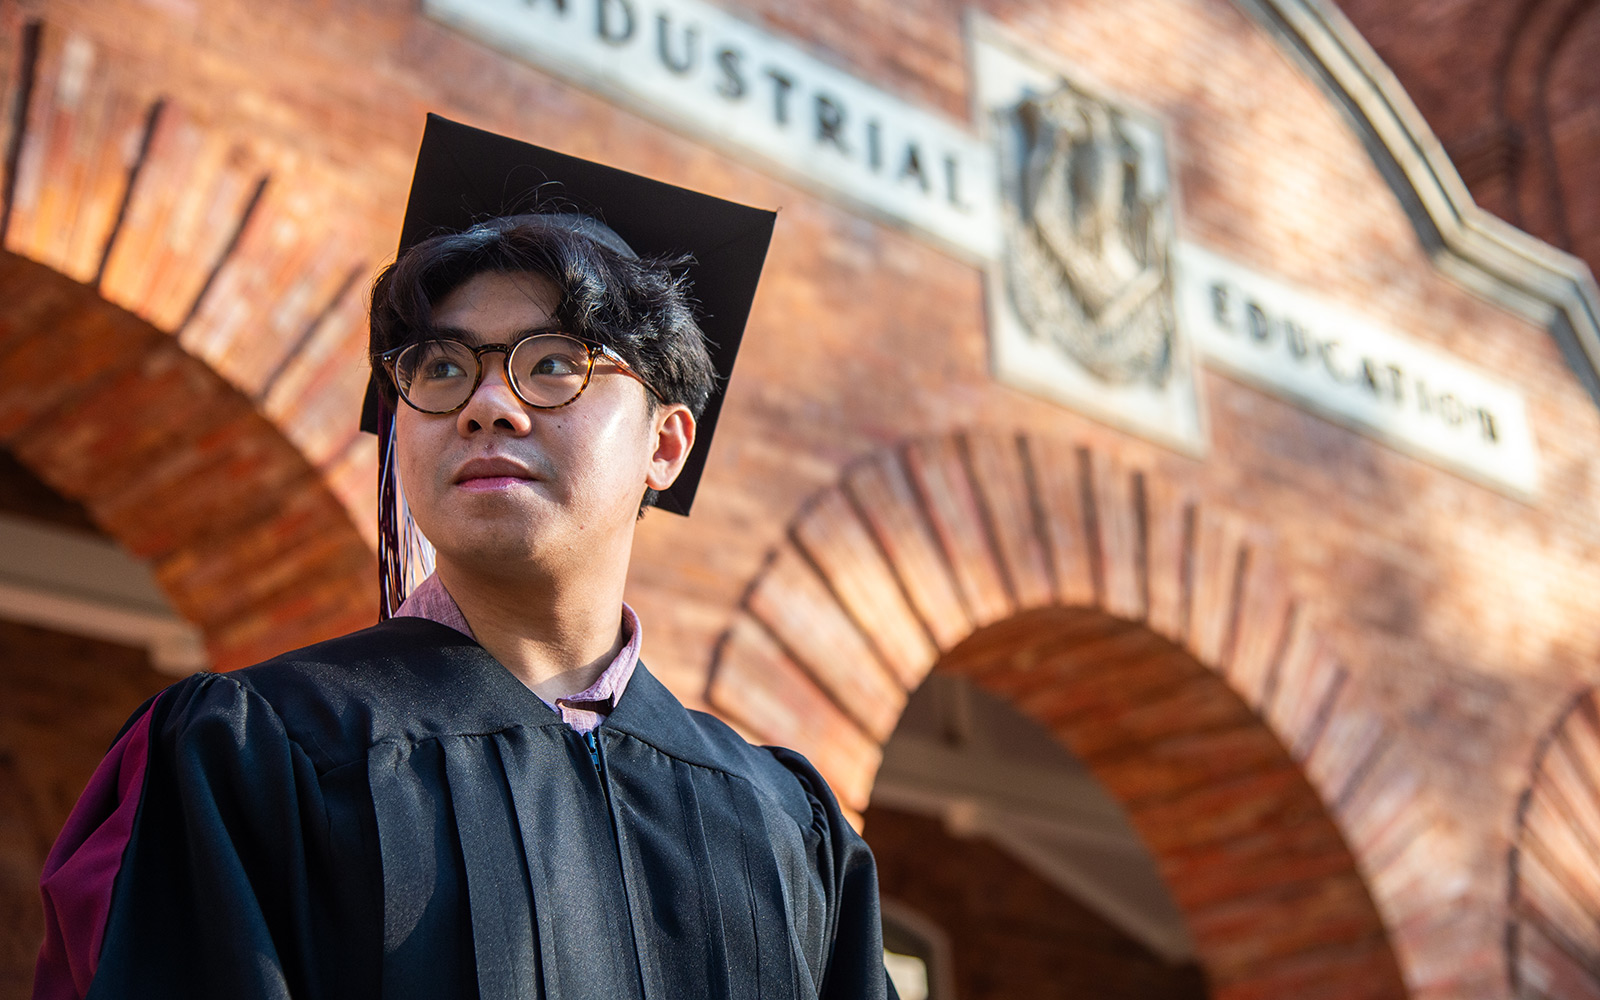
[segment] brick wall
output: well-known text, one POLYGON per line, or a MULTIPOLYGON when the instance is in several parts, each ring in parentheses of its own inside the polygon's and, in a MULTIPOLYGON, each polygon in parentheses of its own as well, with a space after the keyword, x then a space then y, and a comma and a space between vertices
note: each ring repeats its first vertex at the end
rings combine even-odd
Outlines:
POLYGON ((204 629, 212 662, 221 668, 246 665, 282 649, 286 640, 316 641, 371 622, 374 604, 366 586, 375 578, 375 559, 337 497, 336 465, 317 469, 241 393, 164 333, 103 299, 91 288, 34 261, 0 250, 0 441, 24 470, 74 502, 81 516, 148 562, 177 612, 204 629))
POLYGON ((1430 874, 1440 859, 1437 812, 1416 793, 1423 781, 1368 682, 1353 674, 1326 636, 1319 607, 1285 578, 1269 537, 1225 509, 1198 502, 1191 488, 1091 449, 1034 436, 975 434, 919 441, 856 463, 840 486, 811 497, 747 597, 715 660, 708 696, 714 708, 766 741, 797 747, 812 757, 848 809, 867 803, 883 740, 907 694, 932 667, 970 679, 1042 725, 1082 760, 1123 806, 1186 919, 1214 997, 1225 1000, 1319 992, 1330 997, 1394 998, 1404 995, 1399 966, 1425 961, 1456 891, 1430 874))
POLYGON ((1586 260, 1592 270, 1600 270, 1600 198, 1591 179, 1600 152, 1600 78, 1592 69, 1600 44, 1600 10, 1579 0, 1539 0, 1514 4, 1472 0, 1443 4, 1395 4, 1372 0, 1342 0, 1339 5, 1395 73, 1445 145, 1479 203, 1514 224, 1586 260))
MULTIPOLYGON (((360 286, 392 247, 423 112, 429 109, 783 212, 694 519, 645 518, 628 595, 648 624, 650 664, 690 703, 704 703, 709 669, 752 584, 786 544, 804 503, 841 483, 854 460, 970 428, 1003 436, 1019 430, 1081 445, 1247 524, 1267 538, 1287 588, 1315 607, 1342 669, 1361 686, 1388 760, 1411 778, 1380 788, 1427 824, 1428 865, 1390 867, 1394 899, 1425 889, 1444 902, 1397 925, 1408 986, 1421 997, 1503 996, 1506 850, 1536 739, 1600 663, 1593 594, 1600 593, 1600 418, 1548 333, 1468 293, 1438 273, 1392 193, 1341 115, 1270 39, 1227 0, 988 0, 987 13, 1056 53, 1087 80, 1131 98, 1170 122, 1184 234, 1512 381, 1527 397, 1545 478, 1533 503, 1495 494, 1214 372, 1201 376, 1212 436, 1204 458, 1177 455, 996 383, 988 375, 981 275, 970 265, 449 32, 400 0, 159 5, 123 0, 22 0, 0 9, 0 64, 10 100, 26 58, 24 22, 43 22, 34 66, 60 66, 73 36, 95 53, 86 91, 105 113, 80 130, 57 84, 37 88, 39 115, 69 131, 42 133, 30 117, 19 162, 38 175, 18 188, 6 250, 80 278, 226 379, 302 456, 357 524, 370 523, 371 446, 349 430, 360 382, 360 286), (127 152, 148 135, 149 171, 130 189, 127 152), (129 247, 166 247, 162 271, 146 274, 129 247), (203 215, 239 239, 199 240, 188 226, 203 215), (84 178, 71 192, 45 181, 84 178)), ((968 93, 960 8, 943 0, 873 3, 756 1, 737 9, 892 90, 964 118, 968 93)), ((1455 100, 1488 100, 1477 36, 1516 34, 1489 6, 1460 1, 1395 8, 1349 5, 1449 139, 1455 100)), ((1556 174, 1585 162, 1594 16, 1586 15, 1524 65, 1552 67, 1542 107, 1563 109, 1556 174)), ((853 720, 830 752, 869 777, 884 717, 853 720)), ((1565 180, 1561 188, 1577 206, 1595 186, 1565 180)), ((289 601, 259 610, 258 624, 296 611, 289 601)), ((1580 9, 1526 4, 1541 19, 1580 9)), ((1593 237, 1591 224, 1574 221, 1573 246, 1593 237)), ((71 456, 40 452, 41 467, 71 456)))

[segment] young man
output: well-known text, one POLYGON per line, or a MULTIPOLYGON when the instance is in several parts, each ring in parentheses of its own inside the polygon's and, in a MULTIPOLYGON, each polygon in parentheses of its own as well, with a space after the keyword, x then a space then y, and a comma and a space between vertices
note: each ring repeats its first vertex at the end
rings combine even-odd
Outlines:
POLYGON ((643 627, 621 597, 641 503, 687 512, 771 230, 772 216, 430 118, 398 259, 373 289, 372 340, 376 385, 364 422, 383 442, 384 622, 233 674, 203 674, 174 685, 135 715, 80 803, 45 867, 48 937, 41 955, 35 997, 420 998, 887 998, 874 863, 817 773, 792 751, 751 747, 715 719, 685 710, 638 660, 643 627), (408 575, 422 559, 409 543, 411 518, 436 551, 437 569, 408 595, 408 575), (693 251, 694 292, 706 309, 710 354, 691 307, 682 256, 693 251), (532 189, 534 204, 506 206, 503 199, 532 189))

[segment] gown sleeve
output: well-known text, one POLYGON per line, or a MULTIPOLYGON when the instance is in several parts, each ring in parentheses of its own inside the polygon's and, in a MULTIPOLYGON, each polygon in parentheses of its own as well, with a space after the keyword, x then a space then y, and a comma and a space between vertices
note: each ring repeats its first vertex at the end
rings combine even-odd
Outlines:
POLYGON ((101 768, 114 783, 97 773, 48 858, 42 884, 48 931, 36 974, 34 1000, 131 996, 277 998, 305 996, 309 899, 302 819, 319 808, 315 771, 305 753, 289 739, 278 716, 265 701, 226 675, 202 674, 175 684, 138 713, 101 768))
POLYGON ((818 1000, 899 1000, 883 962, 882 923, 876 865, 868 845, 843 814, 824 779, 801 754, 779 747, 768 747, 769 751, 799 779, 813 808, 813 831, 819 836, 814 861, 814 877, 820 881, 825 904, 822 967, 818 1000))

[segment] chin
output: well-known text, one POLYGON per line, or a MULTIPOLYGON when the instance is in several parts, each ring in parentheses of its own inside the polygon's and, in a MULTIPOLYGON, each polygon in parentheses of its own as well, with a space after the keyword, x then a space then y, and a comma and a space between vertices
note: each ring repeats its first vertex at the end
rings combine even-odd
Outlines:
POLYGON ((439 558, 458 571, 485 577, 519 578, 551 561, 548 552, 550 545, 536 537, 481 536, 450 539, 445 546, 436 546, 439 558))
POLYGON ((538 514, 518 509, 511 511, 497 511, 498 516, 488 516, 482 510, 453 512, 442 517, 436 516, 425 521, 420 515, 416 521, 441 559, 458 568, 475 572, 494 572, 496 568, 541 561, 539 555, 559 545, 548 514, 538 514), (436 525, 437 530, 428 530, 429 521, 436 525))

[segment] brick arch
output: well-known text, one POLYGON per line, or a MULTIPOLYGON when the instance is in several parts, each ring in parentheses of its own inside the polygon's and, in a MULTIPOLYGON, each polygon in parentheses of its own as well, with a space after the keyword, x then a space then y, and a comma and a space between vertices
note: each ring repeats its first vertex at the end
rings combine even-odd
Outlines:
POLYGON ((305 458, 247 399, 168 335, 52 268, 0 251, 0 444, 60 494, 81 503, 104 530, 149 564, 178 612, 203 630, 213 666, 224 669, 248 664, 274 653, 373 622, 376 560, 346 511, 305 458))
POLYGON ((1315 608, 1293 596, 1284 574, 1248 526, 1184 487, 1085 447, 1029 435, 978 431, 925 440, 870 456, 806 504, 748 592, 715 656, 706 701, 758 739, 797 746, 812 757, 850 808, 864 809, 882 752, 909 694, 933 667, 964 672, 1052 728, 1125 804, 1183 909, 1217 997, 1300 995, 1314 983, 1330 997, 1400 997, 1410 963, 1404 928, 1446 903, 1424 874, 1428 821, 1413 799, 1420 781, 1392 746, 1392 732, 1320 633, 1315 608))
POLYGON ((1578 693, 1544 734, 1534 754, 1529 783, 1519 800, 1509 864, 1507 958, 1513 996, 1521 1000, 1593 1000, 1600 997, 1600 693, 1591 688, 1578 693))
POLYGON ((321 477, 375 550, 376 444, 355 426, 366 379, 365 288, 376 263, 369 174, 306 157, 257 121, 254 130, 238 124, 241 115, 170 97, 155 82, 170 76, 162 68, 48 21, 1 19, 0 84, 0 248, 70 279, 166 335, 235 390, 321 477))
POLYGON ((0 276, 8 285, 0 304, 0 439, 46 483, 85 505, 107 531, 148 561, 180 614, 203 628, 214 665, 228 668, 374 620, 375 442, 355 428, 365 377, 364 285, 373 265, 353 177, 290 152, 270 135, 248 134, 217 109, 173 99, 151 82, 166 78, 157 66, 48 21, 0 18, 0 151, 0 276), (77 347, 69 364, 55 351, 66 343, 77 347))
POLYGON ((1531 0, 1520 5, 1496 66, 1495 112, 1506 135, 1505 171, 1510 189, 1506 204, 1508 220, 1568 251, 1576 252, 1569 199, 1576 177, 1564 176, 1556 147, 1556 122, 1552 121, 1551 91, 1552 77, 1562 49, 1577 36, 1577 24, 1596 9, 1584 0, 1531 0))

